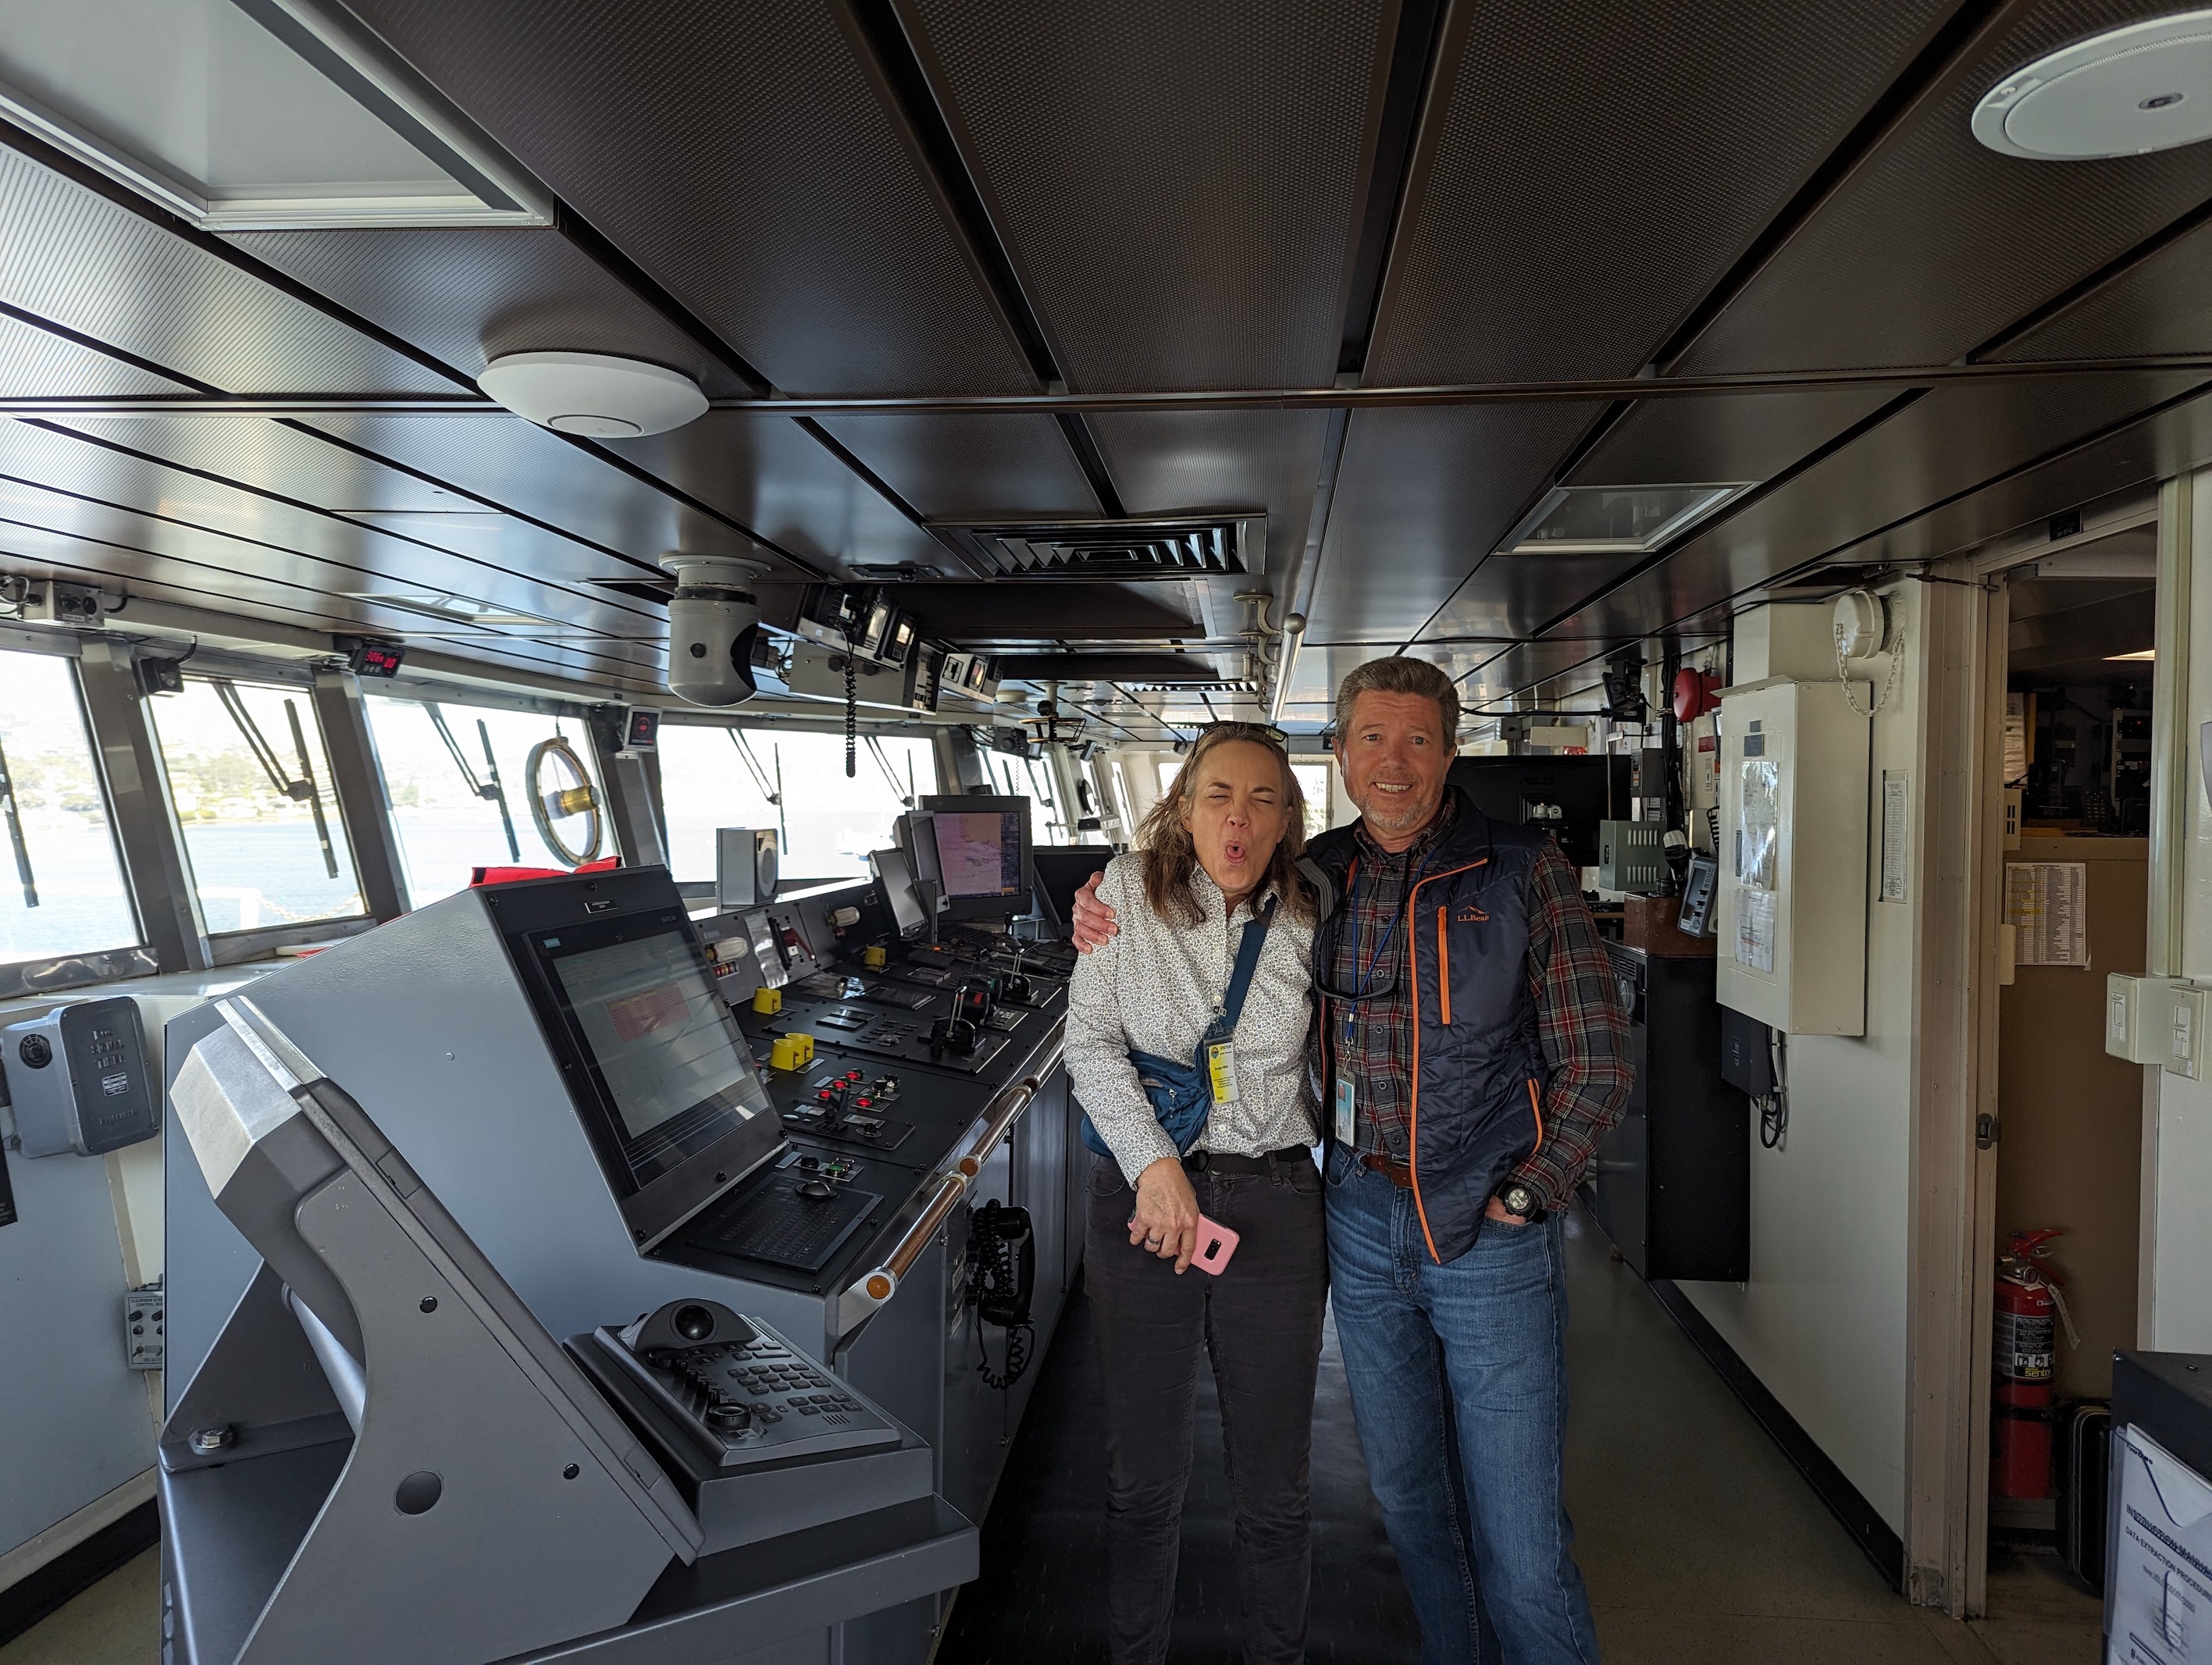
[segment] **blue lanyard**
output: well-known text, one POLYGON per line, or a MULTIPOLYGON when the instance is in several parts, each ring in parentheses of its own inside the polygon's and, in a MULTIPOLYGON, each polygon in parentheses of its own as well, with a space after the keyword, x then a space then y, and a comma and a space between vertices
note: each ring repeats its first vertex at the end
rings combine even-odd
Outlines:
MULTIPOLYGON (((1400 915, 1395 909, 1358 979, 1358 992, 1362 997, 1367 994, 1373 975, 1391 942, 1400 915)), ((1413 873, 1408 884, 1406 899, 1407 906, 1437 850, 1433 845, 1413 873)), ((1347 1005, 1344 1044, 1349 1048, 1360 1008, 1357 1003, 1347 1005)), ((1356 916, 1358 909, 1358 879, 1354 878, 1351 907, 1356 916)))

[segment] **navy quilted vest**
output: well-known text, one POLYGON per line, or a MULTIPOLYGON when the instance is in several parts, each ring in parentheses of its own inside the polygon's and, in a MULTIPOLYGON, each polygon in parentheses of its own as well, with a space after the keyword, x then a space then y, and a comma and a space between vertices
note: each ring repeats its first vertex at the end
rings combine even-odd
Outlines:
MULTIPOLYGON (((1540 830, 1493 821, 1462 794, 1452 828, 1426 865, 1401 924, 1413 949, 1407 975, 1416 1014, 1411 1159, 1415 1200, 1430 1253, 1439 1262, 1453 1261, 1473 1245, 1483 1223, 1486 1202, 1541 1141, 1544 1068, 1527 966, 1530 878, 1547 835, 1540 830)), ((1316 977, 1327 980, 1323 956, 1336 936, 1325 922, 1343 902, 1358 846, 1352 827, 1327 832, 1309 845, 1306 859, 1328 883, 1321 898, 1325 925, 1315 934, 1316 977)), ((1335 1063, 1326 1022, 1322 1023, 1322 1105, 1333 1102, 1335 1063)))

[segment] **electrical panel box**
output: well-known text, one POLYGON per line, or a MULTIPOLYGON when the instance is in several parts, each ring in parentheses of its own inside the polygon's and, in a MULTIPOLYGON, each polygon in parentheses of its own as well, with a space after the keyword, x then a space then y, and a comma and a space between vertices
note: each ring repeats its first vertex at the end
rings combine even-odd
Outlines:
POLYGON ((1856 1036, 1864 1034, 1870 742, 1869 686, 1854 683, 1855 711, 1841 681, 1777 679, 1723 690, 1721 714, 1721 826, 1717 997, 1722 1004, 1786 1033, 1856 1036))
POLYGON ((1664 826, 1656 820, 1602 820, 1599 823, 1600 845, 1598 887, 1601 890, 1656 894, 1663 891, 1670 878, 1662 841, 1664 826))
POLYGON ((62 1154, 99 1155, 155 1136, 160 1131, 160 1097, 146 1063, 137 1005, 126 996, 60 1005, 41 1017, 0 1028, 7 1082, 21 1150, 26 1158, 62 1154))
POLYGON ((2132 1063, 2155 1065, 2191 1079, 2199 1076, 2207 991, 2181 978, 2108 973, 2105 1049, 2108 1054, 2132 1063))

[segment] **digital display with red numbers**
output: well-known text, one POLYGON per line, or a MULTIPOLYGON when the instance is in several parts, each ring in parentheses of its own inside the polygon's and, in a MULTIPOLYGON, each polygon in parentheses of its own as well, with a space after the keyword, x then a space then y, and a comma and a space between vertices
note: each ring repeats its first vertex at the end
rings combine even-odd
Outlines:
POLYGON ((353 670, 359 676, 387 679, 396 676, 401 668, 404 652, 404 648, 395 645, 379 644, 363 644, 350 655, 353 670))
POLYGON ((632 707, 627 713, 623 744, 624 749, 640 751, 655 749, 660 715, 659 710, 646 707, 632 707))

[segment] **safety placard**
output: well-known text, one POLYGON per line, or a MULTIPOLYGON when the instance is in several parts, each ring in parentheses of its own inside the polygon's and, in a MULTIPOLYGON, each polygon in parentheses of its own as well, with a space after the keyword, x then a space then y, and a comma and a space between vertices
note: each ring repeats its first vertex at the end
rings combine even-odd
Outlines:
POLYGON ((2083 863, 2012 863, 2006 867, 2006 921, 2015 931, 2014 965, 2088 967, 2089 953, 2087 937, 2087 864, 2083 863))

